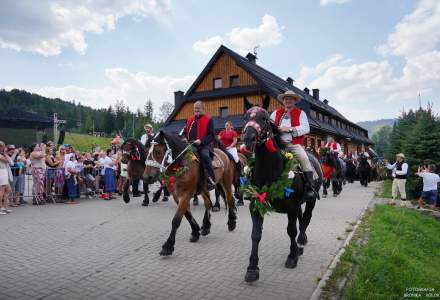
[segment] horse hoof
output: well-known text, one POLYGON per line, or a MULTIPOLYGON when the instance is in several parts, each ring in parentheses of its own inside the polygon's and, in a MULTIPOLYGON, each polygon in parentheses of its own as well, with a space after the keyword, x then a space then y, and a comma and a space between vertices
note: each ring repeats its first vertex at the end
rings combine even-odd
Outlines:
POLYGON ((304 232, 304 234, 300 234, 297 239, 298 244, 305 246, 307 243, 308 241, 307 236, 304 232))
POLYGON ((244 206, 244 202, 240 200, 239 200, 236 205, 239 206, 244 206))
POLYGON ((250 282, 254 282, 258 280, 259 280, 259 271, 258 269, 254 270, 250 270, 248 269, 245 276, 245 282, 252 283, 250 282))
POLYGON ((124 195, 123 198, 123 199, 125 203, 129 203, 130 201, 130 197, 128 195, 124 195))
POLYGON ((217 212, 220 211, 220 207, 218 206, 213 206, 212 209, 213 212, 217 212))
POLYGON ((298 256, 302 256, 304 252, 304 248, 302 247, 298 247, 298 256))
POLYGON ((298 261, 298 256, 293 257, 289 255, 286 261, 285 266, 287 268, 291 269, 296 268, 298 261))
POLYGON ((208 228, 202 228, 201 233, 202 236, 206 236, 206 235, 210 234, 210 229, 208 228))
POLYGON ((147 201, 143 201, 142 203, 142 207, 143 206, 145 207, 149 205, 149 202, 147 201))
POLYGON ((173 249, 167 248, 165 248, 163 247, 160 253, 160 256, 168 256, 172 255, 173 251, 173 249))
POLYGON ((153 203, 157 202, 159 199, 160 195, 158 196, 155 195, 152 200, 153 203))
POLYGON ((139 197, 142 195, 139 193, 135 193, 134 192, 133 197, 139 197))
POLYGON ((198 233, 196 234, 191 234, 191 236, 189 240, 190 242, 194 243, 198 241, 200 236, 200 234, 198 233))
POLYGON ((228 222, 228 229, 229 231, 233 231, 236 227, 236 222, 228 222))
POLYGON ((164 196, 162 200, 162 202, 167 202, 168 201, 168 197, 166 196, 164 196))

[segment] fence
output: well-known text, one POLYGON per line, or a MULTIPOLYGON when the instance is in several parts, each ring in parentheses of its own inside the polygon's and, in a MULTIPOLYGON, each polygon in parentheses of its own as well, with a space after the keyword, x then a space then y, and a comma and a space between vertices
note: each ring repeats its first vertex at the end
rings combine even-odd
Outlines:
MULTIPOLYGON (((59 202, 66 197, 66 177, 64 168, 46 168, 46 169, 40 171, 42 172, 41 176, 35 176, 36 180, 41 180, 44 187, 44 196, 46 201, 53 202, 59 202)), ((38 188, 34 188, 34 177, 32 174, 32 167, 28 168, 22 168, 12 167, 11 170, 13 175, 12 190, 14 197, 30 198, 37 202, 35 195, 39 193, 38 188)), ((81 168, 81 172, 77 174, 75 179, 80 188, 80 194, 90 197, 94 196, 102 185, 103 180, 103 176, 100 176, 102 168, 97 168, 81 168)))

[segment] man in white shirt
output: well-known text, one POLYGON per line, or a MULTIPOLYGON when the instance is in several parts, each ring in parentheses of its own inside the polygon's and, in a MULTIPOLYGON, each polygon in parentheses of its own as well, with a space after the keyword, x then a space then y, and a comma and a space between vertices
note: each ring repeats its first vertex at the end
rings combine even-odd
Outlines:
POLYGON ((396 200, 398 191, 400 194, 401 200, 406 200, 406 184, 408 168, 408 164, 404 161, 405 157, 403 153, 396 154, 396 162, 391 166, 388 161, 385 161, 387 169, 392 170, 393 183, 392 186, 392 195, 393 201, 396 200))
POLYGON ((151 140, 152 140, 154 136, 153 127, 151 124, 146 124, 144 125, 144 129, 145 133, 141 136, 140 142, 148 149, 150 146, 151 140))
POLYGON ((438 184, 440 181, 439 175, 435 174, 435 165, 429 165, 427 169, 422 172, 420 167, 416 175, 423 178, 423 191, 421 197, 419 200, 419 208, 421 205, 421 199, 424 199, 428 204, 429 202, 431 210, 436 210, 436 206, 438 195, 438 184))
POLYGON ((310 132, 309 122, 306 113, 300 109, 296 107, 296 103, 302 100, 301 96, 292 91, 287 91, 284 93, 279 95, 278 99, 283 102, 284 108, 280 108, 272 113, 270 118, 279 129, 281 135, 281 139, 286 145, 287 151, 292 152, 298 160, 304 173, 306 181, 305 190, 305 197, 309 199, 314 199, 316 195, 313 178, 313 169, 304 147, 303 149, 304 136, 310 132))

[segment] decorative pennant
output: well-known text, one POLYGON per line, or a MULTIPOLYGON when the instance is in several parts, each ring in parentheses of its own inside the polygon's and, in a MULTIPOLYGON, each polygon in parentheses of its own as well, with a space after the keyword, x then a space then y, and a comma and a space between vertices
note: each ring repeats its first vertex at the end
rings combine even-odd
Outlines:
POLYGON ((285 196, 286 197, 288 197, 286 198, 290 197, 290 195, 294 193, 294 189, 293 188, 285 187, 284 186, 285 196))

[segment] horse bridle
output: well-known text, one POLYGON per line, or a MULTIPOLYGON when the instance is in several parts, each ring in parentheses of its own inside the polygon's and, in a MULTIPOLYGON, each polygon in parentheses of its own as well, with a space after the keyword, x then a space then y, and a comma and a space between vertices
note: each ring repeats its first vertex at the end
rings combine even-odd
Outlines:
POLYGON ((243 134, 249 126, 256 130, 257 134, 256 138, 256 142, 259 146, 260 145, 264 143, 269 139, 273 137, 273 134, 272 129, 270 125, 270 119, 268 118, 264 123, 263 127, 255 121, 256 114, 259 112, 263 112, 268 115, 268 112, 264 109, 260 107, 256 106, 251 108, 245 113, 250 115, 252 119, 248 121, 245 125, 243 129, 243 134))
POLYGON ((133 156, 137 159, 135 160, 140 160, 141 155, 137 146, 138 145, 134 145, 131 143, 129 144, 135 146, 133 147, 135 148, 130 151, 129 152, 125 150, 125 148, 122 149, 122 153, 124 154, 128 154, 130 157, 130 161, 134 159, 131 159, 133 156))

